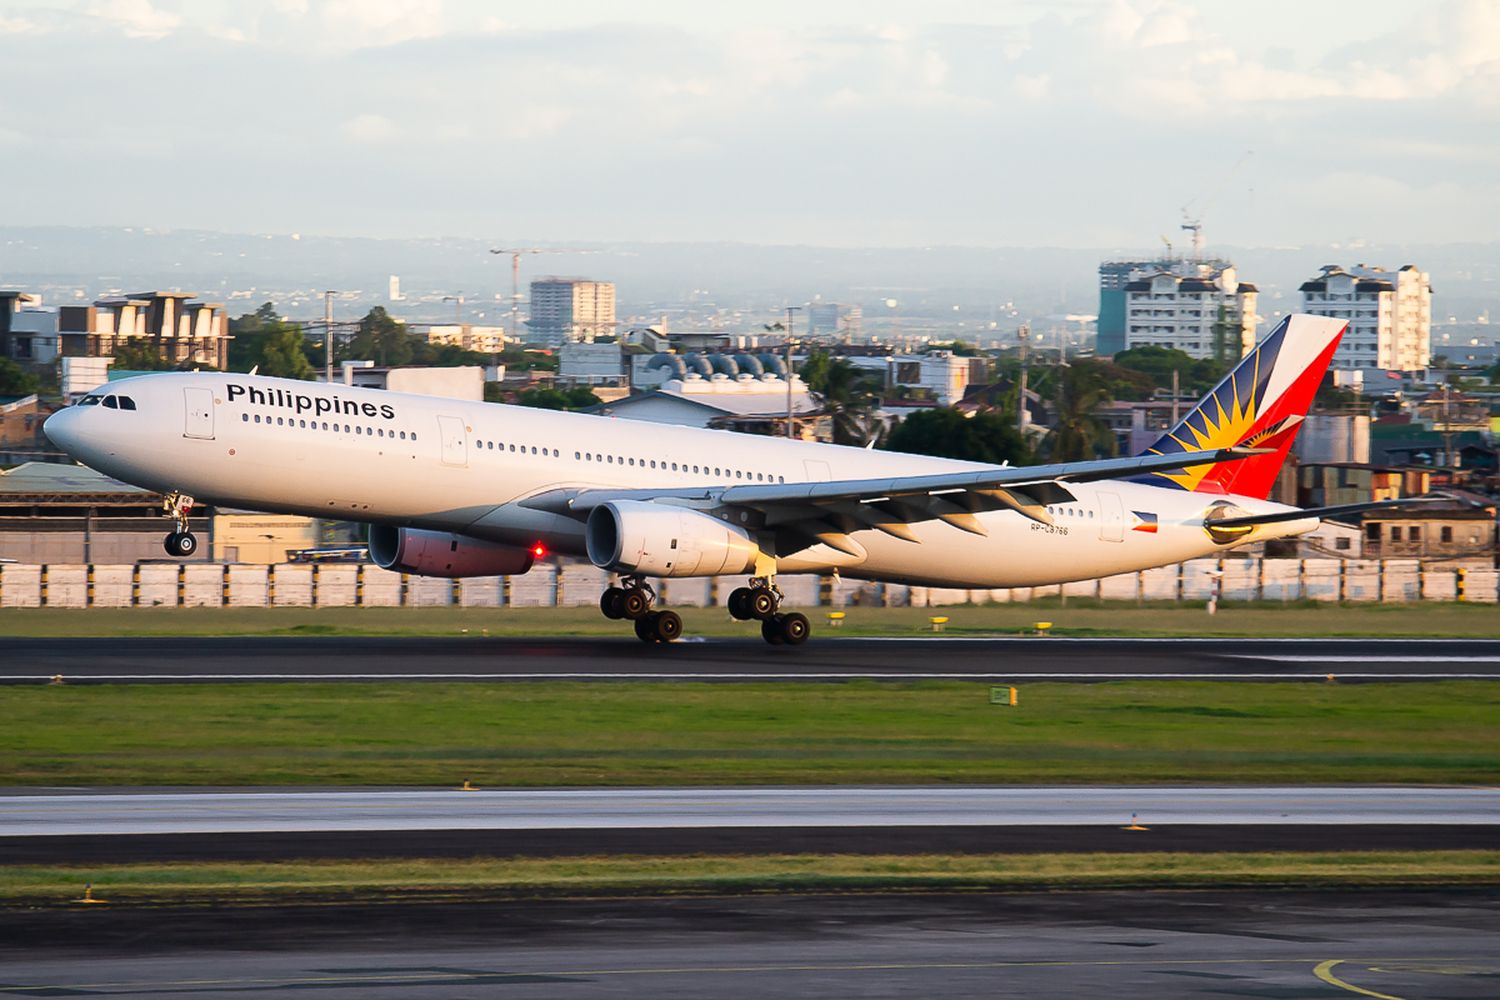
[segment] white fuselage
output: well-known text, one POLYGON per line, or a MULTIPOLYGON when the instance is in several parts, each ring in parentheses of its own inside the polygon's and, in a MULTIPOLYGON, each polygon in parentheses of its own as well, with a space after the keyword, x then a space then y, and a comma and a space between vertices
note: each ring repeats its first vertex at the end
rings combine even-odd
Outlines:
MULTIPOLYGON (((115 382, 98 391, 129 396, 136 410, 72 406, 49 419, 47 435, 85 464, 127 482, 157 491, 186 493, 203 503, 432 529, 584 556, 584 524, 572 516, 522 505, 527 499, 559 490, 673 488, 754 483, 876 479, 985 468, 973 463, 595 416, 237 374, 175 372, 115 382)), ((858 555, 819 545, 777 560, 778 572, 831 571, 853 577, 953 587, 1033 586, 1092 578, 1168 564, 1223 551, 1202 527, 1206 510, 1225 499, 1249 514, 1290 509, 1261 499, 1214 496, 1126 481, 1065 484, 1076 500, 1048 508, 1056 523, 1047 526, 1008 510, 978 514, 982 536, 934 519, 914 524, 916 543, 870 529, 851 534, 858 555)), ((1254 528, 1234 544, 1301 534, 1318 523, 1309 518, 1254 528)))

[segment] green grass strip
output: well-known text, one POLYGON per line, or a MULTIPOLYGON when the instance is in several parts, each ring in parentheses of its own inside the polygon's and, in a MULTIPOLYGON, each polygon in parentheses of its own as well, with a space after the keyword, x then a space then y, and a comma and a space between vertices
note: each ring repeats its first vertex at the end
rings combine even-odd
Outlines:
POLYGON ((1025 783, 1370 783, 1491 784, 1500 780, 1500 685, 1482 681, 1370 684, 1125 681, 1086 685, 1047 683, 1021 685, 1019 707, 990 705, 988 685, 970 682, 853 682, 838 684, 754 683, 422 683, 0 686, 0 786, 220 785, 237 786, 459 786, 466 778, 485 788, 516 786, 1025 783))
POLYGON ((392 859, 258 863, 200 863, 91 866, 0 866, 0 901, 63 905, 82 896, 85 883, 92 883, 94 896, 112 903, 246 903, 380 899, 456 900, 481 895, 644 893, 650 894, 1040 888, 1464 885, 1500 885, 1500 851, 1435 851, 1431 852, 1191 853, 992 855, 782 855, 710 857, 595 857, 564 859, 392 859))

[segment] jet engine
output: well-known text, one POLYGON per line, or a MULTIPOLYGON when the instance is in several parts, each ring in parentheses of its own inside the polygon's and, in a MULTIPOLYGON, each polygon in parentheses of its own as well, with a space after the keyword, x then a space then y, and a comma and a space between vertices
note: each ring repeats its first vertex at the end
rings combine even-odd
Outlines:
POLYGON ((369 528, 369 551, 372 561, 382 569, 436 577, 457 577, 525 574, 531 567, 535 557, 529 548, 517 547, 451 533, 374 524, 369 528))
POLYGON ((596 566, 612 571, 662 577, 680 577, 746 573, 754 571, 759 546, 745 530, 696 510, 651 502, 623 500, 601 504, 590 513, 585 530, 588 557, 596 566))

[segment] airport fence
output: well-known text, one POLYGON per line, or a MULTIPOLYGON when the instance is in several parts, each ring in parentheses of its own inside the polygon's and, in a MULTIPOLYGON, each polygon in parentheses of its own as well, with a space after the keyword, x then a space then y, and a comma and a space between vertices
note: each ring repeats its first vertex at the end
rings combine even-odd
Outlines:
MULTIPOLYGON (((565 607, 594 605, 610 577, 590 564, 566 562, 538 565, 525 575, 454 580, 406 575, 360 564, 247 564, 146 562, 132 565, 0 564, 0 608, 57 607, 565 607)), ((808 575, 780 576, 778 582, 791 606, 931 606, 1024 602, 1051 597, 1147 602, 1204 601, 1215 595, 1226 601, 1293 601, 1406 603, 1424 601, 1496 603, 1500 576, 1494 568, 1423 564, 1416 560, 1257 559, 1198 559, 1178 565, 1069 584, 1030 588, 952 589, 874 583, 808 575)), ((664 604, 675 606, 723 606, 742 577, 652 581, 664 604)))

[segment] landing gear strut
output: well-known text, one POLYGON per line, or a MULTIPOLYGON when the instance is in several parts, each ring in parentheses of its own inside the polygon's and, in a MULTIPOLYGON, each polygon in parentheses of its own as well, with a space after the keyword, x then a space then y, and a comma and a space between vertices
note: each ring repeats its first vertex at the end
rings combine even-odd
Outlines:
POLYGON ((611 586, 604 591, 599 602, 601 612, 612 620, 632 620, 637 637, 647 643, 664 643, 673 641, 681 636, 683 629, 681 617, 671 610, 653 610, 657 595, 642 576, 628 576, 621 579, 625 586, 611 586))
POLYGON ((783 600, 783 593, 775 586, 774 577, 754 577, 749 580, 749 586, 734 589, 728 600, 728 608, 732 616, 739 620, 760 620, 763 639, 773 645, 798 645, 807 640, 810 633, 810 624, 806 616, 796 612, 780 613, 779 608, 783 600))
POLYGON ((189 557, 196 553, 198 546, 196 537, 189 529, 188 519, 195 502, 193 497, 174 491, 164 496, 162 503, 163 515, 174 520, 175 529, 164 538, 163 546, 168 555, 179 557, 189 557))

